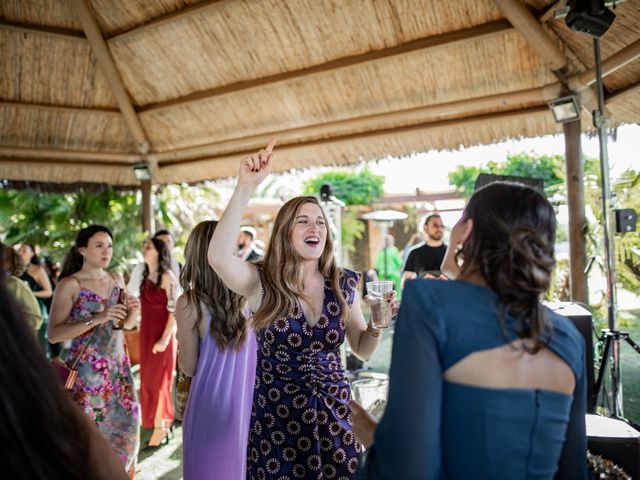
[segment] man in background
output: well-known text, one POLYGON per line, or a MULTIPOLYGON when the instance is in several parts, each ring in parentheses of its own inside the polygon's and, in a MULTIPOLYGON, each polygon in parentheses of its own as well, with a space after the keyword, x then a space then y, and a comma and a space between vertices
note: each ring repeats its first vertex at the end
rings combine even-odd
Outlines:
POLYGON ((422 277, 428 274, 438 278, 441 274, 441 266, 447 247, 443 240, 444 227, 440 215, 436 213, 428 216, 425 221, 423 228, 425 239, 424 243, 415 247, 410 252, 403 269, 402 284, 411 278, 422 277))
POLYGON ((264 255, 263 251, 256 246, 254 242, 257 236, 256 230, 250 226, 241 226, 237 241, 237 256, 248 262, 255 262, 261 260, 264 255))

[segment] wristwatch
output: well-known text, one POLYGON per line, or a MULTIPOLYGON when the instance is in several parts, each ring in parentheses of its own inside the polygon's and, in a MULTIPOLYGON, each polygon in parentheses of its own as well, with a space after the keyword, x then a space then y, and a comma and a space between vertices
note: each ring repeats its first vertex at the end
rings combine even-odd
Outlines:
POLYGON ((91 326, 93 323, 94 322, 93 319, 90 319, 85 322, 84 321, 85 326, 91 326))

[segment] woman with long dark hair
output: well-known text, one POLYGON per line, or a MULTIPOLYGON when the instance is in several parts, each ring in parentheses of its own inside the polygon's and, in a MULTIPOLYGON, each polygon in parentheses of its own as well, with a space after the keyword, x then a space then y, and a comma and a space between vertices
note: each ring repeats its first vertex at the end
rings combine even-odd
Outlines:
POLYGON ((183 473, 185 480, 245 479, 246 473, 246 448, 255 376, 256 354, 255 334, 248 325, 246 300, 226 287, 207 262, 207 250, 218 221, 205 221, 197 225, 190 234, 185 250, 185 265, 180 278, 184 293, 178 300, 175 313, 179 339, 178 362, 181 370, 192 379, 183 425, 183 473))
POLYGON ((174 416, 174 407, 172 398, 173 382, 173 373, 175 369, 177 346, 175 336, 175 322, 173 314, 175 303, 176 286, 178 281, 171 270, 171 256, 166 243, 159 238, 150 238, 145 243, 143 250, 145 267, 140 288, 141 317, 140 334, 140 400, 142 411, 142 428, 154 429, 145 448, 156 448, 167 443, 174 416))
POLYGON ((52 342, 71 340, 70 347, 64 350, 61 356, 69 365, 76 361, 78 376, 71 391, 72 398, 95 423, 119 456, 129 476, 134 477, 139 441, 139 411, 129 357, 125 347, 123 330, 113 327, 123 324, 125 328, 133 328, 136 324, 140 305, 136 298, 128 298, 126 305, 118 303, 120 293, 124 288, 124 283, 121 275, 104 271, 112 260, 113 238, 110 229, 99 225, 92 225, 79 231, 73 246, 65 258, 59 282, 53 298, 48 334, 52 342))
POLYGON ((387 406, 380 425, 353 401, 354 430, 368 451, 361 478, 402 480, 492 478, 587 479, 585 419, 586 401, 586 381, 583 339, 571 322, 539 304, 549 287, 554 266, 555 211, 539 191, 520 184, 497 182, 476 191, 471 197, 460 220, 452 229, 449 246, 442 267, 450 281, 420 279, 407 282, 395 331, 387 406))
POLYGON ((340 346, 347 337, 354 354, 366 359, 373 353, 380 340, 380 332, 365 323, 357 296, 358 273, 338 266, 333 255, 333 243, 328 232, 326 216, 315 196, 295 197, 281 206, 274 223, 271 238, 263 260, 257 266, 243 261, 234 255, 234 247, 243 212, 252 193, 271 171, 273 141, 268 147, 242 161, 234 193, 213 235, 209 251, 210 264, 230 289, 246 297, 253 312, 258 348, 255 390, 248 445, 248 476, 252 479, 288 477, 309 479, 354 477, 360 448, 352 434, 349 407, 350 390, 341 361, 340 346))

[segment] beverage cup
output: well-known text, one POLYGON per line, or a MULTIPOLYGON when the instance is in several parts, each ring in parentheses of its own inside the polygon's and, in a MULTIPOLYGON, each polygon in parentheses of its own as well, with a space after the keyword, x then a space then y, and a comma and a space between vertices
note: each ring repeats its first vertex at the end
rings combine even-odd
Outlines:
POLYGON ((393 297, 393 282, 389 281, 375 281, 367 283, 367 287, 368 301, 371 313, 371 323, 374 328, 386 328, 390 325, 392 317, 392 306, 391 301, 393 297))
MULTIPOLYGON (((121 289, 118 296, 118 300, 117 303, 125 306, 126 308, 127 300, 127 294, 125 290, 121 289)), ((118 320, 113 320, 112 328, 115 330, 120 330, 124 328, 124 319, 120 320, 121 319, 116 319, 118 320)))

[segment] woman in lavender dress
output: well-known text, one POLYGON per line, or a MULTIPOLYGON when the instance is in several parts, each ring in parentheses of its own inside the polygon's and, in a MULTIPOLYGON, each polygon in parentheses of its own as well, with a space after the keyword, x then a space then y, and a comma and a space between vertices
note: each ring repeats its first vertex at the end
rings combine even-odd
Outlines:
POLYGON ((256 353, 255 336, 247 324, 246 300, 226 287, 206 262, 208 244, 218 222, 206 221, 197 225, 191 233, 185 249, 186 264, 181 275, 181 282, 184 293, 178 300, 175 312, 178 328, 179 346, 178 359, 181 370, 192 379, 183 425, 183 475, 185 480, 243 480, 246 473, 246 447, 255 375, 256 353))
POLYGON ((354 352, 367 359, 379 344, 379 332, 367 326, 355 294, 360 275, 335 265, 331 238, 327 234, 327 218, 315 197, 297 197, 287 202, 279 211, 263 262, 256 267, 235 257, 233 248, 245 206, 254 190, 269 175, 272 159, 273 142, 267 148, 241 162, 237 186, 211 241, 209 252, 209 262, 229 288, 247 297, 253 313, 258 345, 256 378, 248 446, 248 475, 252 479, 302 478, 306 479, 335 478, 350 479, 354 477, 359 453, 352 431, 349 406, 350 393, 338 349, 346 336, 354 352))
POLYGON ((61 357, 70 365, 80 356, 75 367, 78 371, 78 376, 71 392, 73 399, 96 424, 118 455, 130 477, 134 478, 139 441, 139 410, 128 353, 124 341, 123 330, 113 328, 115 322, 124 322, 124 328, 133 328, 137 322, 139 303, 137 299, 129 297, 126 305, 116 303, 125 283, 120 275, 104 272, 112 257, 112 234, 108 228, 97 225, 93 225, 79 231, 74 245, 65 260, 60 278, 53 299, 48 330, 49 338, 53 343, 71 340, 71 347, 62 352, 61 357))

